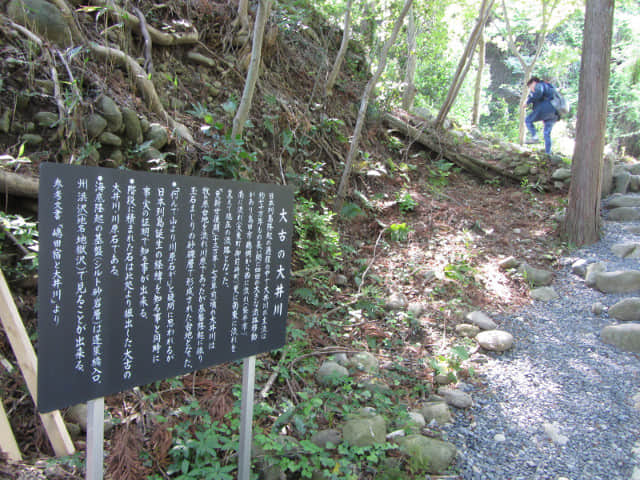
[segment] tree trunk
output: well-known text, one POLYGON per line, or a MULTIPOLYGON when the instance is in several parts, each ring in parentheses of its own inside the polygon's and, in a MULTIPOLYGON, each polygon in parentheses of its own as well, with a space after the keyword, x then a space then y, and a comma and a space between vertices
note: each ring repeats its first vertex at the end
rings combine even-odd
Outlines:
POLYGON ((346 53, 351 34, 351 12, 353 0, 348 0, 346 8, 344 23, 342 42, 331 72, 327 80, 325 88, 325 95, 330 96, 338 75, 340 71, 342 62, 346 53))
POLYGON ((478 41, 478 65, 475 85, 474 90, 474 98, 472 114, 472 125, 478 125, 480 113, 480 102, 482 90, 482 79, 485 63, 486 45, 484 37, 484 30, 483 30, 478 41))
POLYGON ((238 18, 240 25, 241 31, 249 31, 248 8, 248 0, 239 0, 238 9, 238 18))
POLYGON ((565 230, 568 241, 578 246, 594 243, 599 239, 599 232, 602 164, 607 113, 607 103, 609 83, 614 0, 587 0, 586 6, 577 117, 576 130, 576 140, 572 164, 572 180, 569 193, 569 202, 565 230))
POLYGON ((367 84, 361 100, 361 103, 350 147, 345 163, 345 167, 336 196, 336 200, 334 206, 334 211, 339 211, 342 206, 346 192, 353 162, 357 152, 361 133, 363 128, 370 97, 373 90, 386 66, 388 52, 393 44, 394 44, 405 17, 414 0, 405 0, 403 8, 394 25, 391 35, 384 45, 380 55, 377 70, 367 84))
POLYGON ((405 72, 404 83, 404 89, 402 101, 402 108, 406 111, 410 111, 413 106, 416 91, 415 82, 417 43, 414 7, 412 7, 408 14, 407 37, 407 43, 408 49, 405 72))
POLYGON ((472 31, 464 51, 458 65, 457 70, 444 103, 441 108, 437 116, 435 123, 436 128, 441 128, 450 110, 454 103, 472 61, 473 53, 474 52, 479 38, 484 29, 484 25, 490 13, 494 0, 483 0, 481 5, 480 12, 476 25, 472 31))
POLYGON ((232 134, 232 138, 241 137, 250 109, 255 88, 259 74, 261 59, 261 53, 265 27, 269 14, 271 4, 271 0, 259 0, 259 4, 254 27, 251 58, 241 101, 233 121, 232 134))
POLYGON ((526 101, 529 93, 529 89, 526 84, 529 78, 531 77, 534 65, 533 63, 524 67, 523 72, 524 81, 523 81, 520 99, 520 105, 518 121, 519 130, 518 137, 518 142, 521 146, 524 142, 526 133, 525 118, 527 113, 526 110, 526 101))

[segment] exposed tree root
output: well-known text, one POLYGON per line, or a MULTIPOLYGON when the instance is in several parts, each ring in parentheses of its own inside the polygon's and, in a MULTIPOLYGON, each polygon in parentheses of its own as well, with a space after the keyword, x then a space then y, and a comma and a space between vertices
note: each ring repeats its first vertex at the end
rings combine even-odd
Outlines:
MULTIPOLYGON (((184 33, 169 33, 163 32, 147 24, 146 29, 153 43, 158 45, 167 46, 185 45, 197 43, 199 39, 199 32, 192 26, 192 31, 184 33)), ((95 0, 90 2, 95 5, 108 7, 108 13, 114 16, 132 30, 141 31, 141 21, 136 15, 128 12, 117 5, 111 0, 95 0)))
POLYGON ((187 127, 171 118, 166 112, 160 100, 154 85, 147 75, 143 68, 131 57, 121 50, 90 42, 89 47, 93 52, 106 60, 113 60, 120 64, 131 76, 135 81, 137 86, 140 90, 150 110, 162 117, 172 128, 177 135, 189 143, 194 144, 196 143, 187 127))
POLYGON ((38 193, 39 183, 38 179, 27 177, 23 175, 0 169, 0 193, 21 197, 38 198, 38 193))

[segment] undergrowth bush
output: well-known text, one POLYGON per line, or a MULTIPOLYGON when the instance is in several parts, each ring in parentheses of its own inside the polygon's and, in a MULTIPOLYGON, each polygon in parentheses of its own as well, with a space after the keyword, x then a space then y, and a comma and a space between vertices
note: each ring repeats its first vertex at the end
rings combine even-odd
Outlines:
POLYGON ((322 266, 334 268, 339 267, 342 256, 339 234, 333 225, 334 213, 323 204, 317 205, 311 200, 303 198, 298 198, 296 204, 295 221, 294 226, 297 237, 296 242, 296 253, 306 269, 322 266))

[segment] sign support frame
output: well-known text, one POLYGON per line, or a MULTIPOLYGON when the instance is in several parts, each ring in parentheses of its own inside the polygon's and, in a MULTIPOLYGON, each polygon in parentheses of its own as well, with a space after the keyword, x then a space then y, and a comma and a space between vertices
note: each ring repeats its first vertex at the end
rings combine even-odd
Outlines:
POLYGON ((104 472, 104 396, 87 402, 87 408, 86 467, 86 480, 102 480, 104 472))
POLYGON ((238 480, 249 480, 251 472, 252 425, 253 419, 254 393, 256 355, 243 358, 243 374, 242 385, 241 408, 240 431, 238 466, 238 480))

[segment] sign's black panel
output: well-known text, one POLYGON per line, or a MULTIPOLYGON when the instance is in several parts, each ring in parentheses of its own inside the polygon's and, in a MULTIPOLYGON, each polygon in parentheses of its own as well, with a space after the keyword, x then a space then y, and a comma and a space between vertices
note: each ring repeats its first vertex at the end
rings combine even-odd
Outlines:
POLYGON ((284 345, 289 285, 293 215, 293 193, 280 186, 56 164, 41 164, 40 175, 39 208, 40 232, 38 341, 38 409, 45 412, 220 363, 279 348, 284 345))

